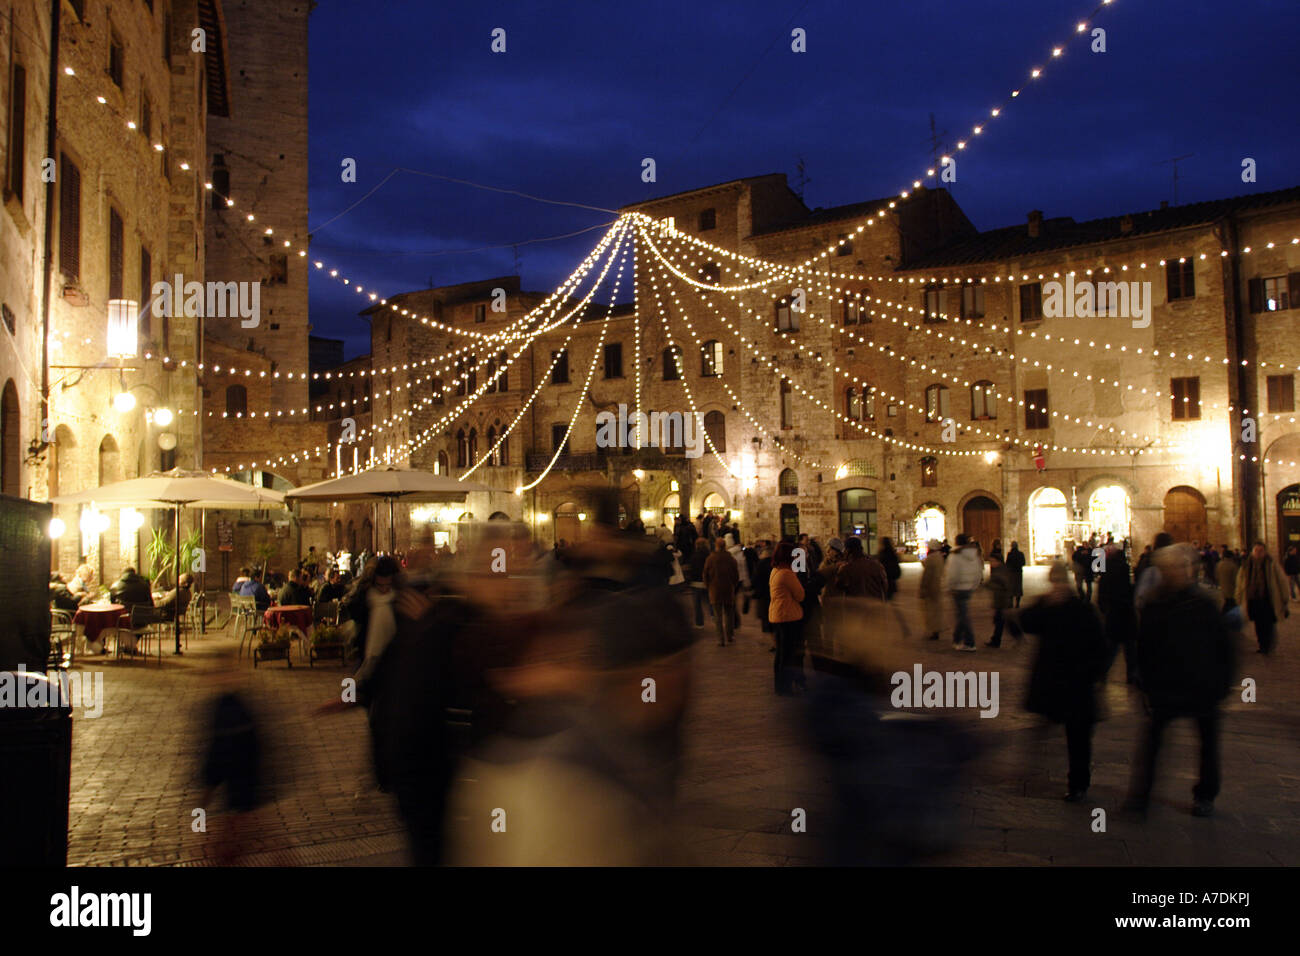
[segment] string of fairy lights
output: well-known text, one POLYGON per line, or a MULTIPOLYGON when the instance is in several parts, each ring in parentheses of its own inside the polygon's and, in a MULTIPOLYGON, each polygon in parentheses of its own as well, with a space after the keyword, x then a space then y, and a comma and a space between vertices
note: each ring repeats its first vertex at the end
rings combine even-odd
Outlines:
MULTIPOLYGON (((911 330, 921 331, 970 350, 976 357, 1005 357, 1026 366, 1041 367, 1048 371, 1068 372, 1075 378, 1083 377, 1087 381, 1159 398, 1170 397, 1160 388, 1148 388, 1108 378, 1102 374, 1085 373, 1082 377, 1077 369, 1070 370, 1065 364, 1056 364, 1014 355, 1010 350, 998 349, 986 345, 982 347, 963 338, 926 327, 916 326, 894 315, 890 321, 911 330)), ((821 323, 840 333, 842 336, 897 360, 906 360, 924 370, 929 370, 923 362, 910 356, 897 354, 893 345, 879 343, 868 339, 851 327, 838 325, 818 311, 806 310, 803 314, 810 314, 821 323)), ((676 264, 660 253, 656 245, 656 253, 677 276, 702 291, 705 287, 695 281, 676 264)), ((1112 351, 1111 342, 1086 341, 1075 338, 1071 344, 1092 350, 1112 351)), ((1189 353, 1184 357, 1189 361, 1214 362, 1225 365, 1231 364, 1229 359, 1209 356, 1196 356, 1189 353)), ((972 383, 939 369, 931 369, 941 378, 969 388, 972 383)), ((1132 437, 1150 444, 1162 444, 1163 440, 1155 436, 1133 433, 1132 437)), ((1200 403, 1202 408, 1234 410, 1231 404, 1224 405, 1206 400, 1200 403)), ((910 312, 922 311, 881 299, 875 301, 884 305, 901 307, 910 312)), ((835 300, 835 293, 844 291, 818 286, 828 293, 833 301, 848 302, 847 298, 835 300)), ((992 392, 993 398, 1008 398, 1014 402, 1015 397, 992 392)), ((1160 357, 1162 353, 1157 347, 1148 350, 1153 357, 1160 357)), ((1177 360, 1179 355, 1166 349, 1165 357, 1177 360)), ((1114 350, 1124 354, 1130 350, 1127 344, 1118 347, 1114 350)), ((1141 345, 1133 348, 1134 354, 1142 355, 1146 350, 1141 345)), ((1070 339, 1057 336, 1054 341, 1069 345, 1070 339)), ((700 267, 700 262, 688 259, 689 268, 700 267)), ((1038 330, 1032 330, 1027 333, 1031 339, 1039 336, 1038 330)), ((1042 333, 1045 341, 1054 340, 1050 333, 1042 333)), ((1009 326, 1003 327, 1002 332, 1009 333, 1013 331, 1009 326)), ((872 314, 887 315, 882 311, 871 310, 872 314)), ((771 289, 763 287, 763 293, 771 294, 771 289)), ((1186 404, 1191 403, 1185 395, 1181 400, 1186 404)), ((1120 434, 1127 436, 1129 432, 1120 428, 1120 434)), ((1024 334, 1025 330, 1015 329, 1016 334, 1024 334)), ((718 286, 717 291, 727 291, 718 286)))
MULTIPOLYGON (((247 465, 239 464, 224 468, 227 473, 270 467, 317 457, 331 446, 318 445, 313 448, 247 465)), ((515 357, 502 364, 494 375, 485 377, 485 381, 463 402, 432 426, 425 433, 431 433, 437 428, 441 428, 444 422, 453 418, 485 392, 491 384, 507 373, 510 366, 519 353, 515 357)), ((549 297, 544 303, 528 313, 525 319, 535 316, 547 303, 551 303, 551 312, 541 326, 530 336, 526 338, 525 347, 544 330, 549 331, 555 327, 550 321, 566 299, 561 299, 558 293, 549 297)), ((607 240, 612 240, 622 234, 622 228, 612 228, 593 252, 570 277, 585 276, 598 259, 596 253, 601 252, 610 244, 607 240)), ((374 426, 357 432, 357 439, 382 433, 387 427, 391 427, 411 417, 415 409, 411 409, 385 420, 382 426, 374 426)), ((602 282, 608 267, 608 261, 605 270, 579 305, 569 312, 570 317, 584 310, 591 297, 602 282)), ((471 371, 468 369, 454 381, 467 381, 471 371)), ((422 402, 423 407, 433 402, 434 396, 428 396, 422 402)), ((442 358, 444 365, 448 361, 442 358)), ((218 470, 213 468, 214 473, 218 470)))
MULTIPOLYGON (((924 371, 931 371, 968 387, 973 384, 968 381, 963 381, 959 378, 949 376, 937 369, 932 369, 924 363, 916 359, 905 356, 894 355, 882 348, 882 354, 890 354, 891 357, 917 367, 924 371)), ((744 340, 743 334, 724 316, 715 307, 714 314, 720 323, 744 340)), ((822 357, 820 353, 814 352, 813 356, 815 360, 832 367, 837 374, 848 374, 848 370, 835 365, 830 361, 822 357)), ((1079 451, 1089 454, 1097 454, 1097 449, 1076 449, 1069 446, 1048 445, 1054 450, 1065 451, 1079 451)), ((682 274, 673 268, 665 258, 656 256, 661 268, 665 268, 680 278, 682 274)), ((897 403, 904 404, 911 408, 916 407, 904 402, 901 398, 882 391, 883 395, 897 403)), ((763 320, 756 310, 748 309, 750 316, 761 324, 763 320)), ((642 233, 648 246, 654 251, 654 239, 642 233)), ((858 382, 860 386, 866 389, 881 391, 865 382, 858 382)), ((963 426, 966 430, 982 431, 975 426, 963 426)), ((1002 436, 990 436, 1000 441, 1003 440, 1002 436)), ((744 307, 737 300, 736 304, 745 312, 744 307)), ((701 298, 707 303, 711 302, 701 294, 701 298)), ((929 412, 925 412, 927 419, 931 418, 929 412)), ((1093 427, 1092 422, 1087 422, 1088 427, 1093 427)), ((1025 402, 1021 400, 1019 404, 1024 407, 1025 402)), ((1030 408, 1037 408, 1031 402, 1030 408)), ((1029 442, 1026 445, 1032 445, 1037 443, 1029 442)), ((944 449, 938 453, 947 453, 944 449)), ((767 360, 760 355, 761 360, 767 360)), ((1085 423, 1080 419, 1079 424, 1085 423)), ((1059 417, 1059 413, 1054 413, 1059 417)))
MULTIPOLYGON (((550 364, 516 414, 484 455, 461 476, 462 480, 489 461, 496 461, 499 450, 541 393, 546 383, 550 382, 553 374, 560 361, 568 356, 573 332, 572 328, 560 348, 554 351, 550 364)), ((596 292, 602 286, 615 257, 620 259, 619 276, 622 271, 627 252, 621 249, 629 234, 626 228, 620 228, 618 240, 599 277, 584 300, 583 306, 584 312, 596 292)), ((421 447, 438 432, 435 427, 423 431, 406 446, 405 451, 413 451, 421 447)), ((607 327, 610 314, 614 307, 614 297, 618 293, 616 281, 603 327, 607 327)), ((575 421, 586 389, 577 399, 573 417, 575 421)), ((560 453, 558 447, 548 469, 553 466, 560 453)), ((523 488, 517 488, 515 493, 522 494, 523 488)), ((565 443, 561 443, 560 448, 566 447, 567 433, 565 443)))

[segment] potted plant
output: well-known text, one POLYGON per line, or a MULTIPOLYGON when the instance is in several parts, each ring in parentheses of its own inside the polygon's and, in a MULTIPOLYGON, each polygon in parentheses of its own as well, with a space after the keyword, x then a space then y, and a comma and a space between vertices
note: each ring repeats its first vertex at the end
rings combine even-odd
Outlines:
POLYGON ((309 664, 314 664, 315 659, 337 659, 343 662, 345 645, 344 634, 340 627, 329 625, 324 625, 317 628, 313 634, 309 659, 309 664))
POLYGON ((293 628, 286 626, 282 626, 278 629, 264 628, 259 631, 259 640, 253 654, 255 668, 259 661, 284 659, 291 668, 290 650, 293 633, 293 628))

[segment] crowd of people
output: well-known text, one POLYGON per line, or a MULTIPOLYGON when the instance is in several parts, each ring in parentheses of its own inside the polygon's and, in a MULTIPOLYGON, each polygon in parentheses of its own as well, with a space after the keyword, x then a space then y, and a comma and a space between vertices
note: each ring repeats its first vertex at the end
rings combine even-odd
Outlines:
MULTIPOLYGON (((337 602, 355 666, 356 696, 322 705, 322 714, 362 706, 367 713, 376 781, 398 802, 416 862, 631 863, 654 861, 666 835, 682 751, 681 730, 690 679, 687 651, 710 616, 717 648, 730 648, 743 627, 770 636, 775 693, 807 698, 811 735, 857 806, 876 805, 892 829, 899 813, 835 755, 859 751, 865 767, 885 748, 933 750, 952 763, 923 799, 937 800, 971 750, 949 723, 941 733, 878 723, 880 678, 862 648, 889 632, 910 635, 896 606, 903 561, 888 537, 870 554, 863 538, 849 533, 822 542, 805 534, 745 543, 739 525, 727 514, 684 518, 649 532, 637 518, 619 527, 617 495, 597 496, 582 541, 541 548, 523 525, 489 523, 463 536, 454 554, 417 542, 409 554, 361 555, 345 569, 338 556, 309 554, 279 585, 281 603, 337 602), (488 839, 446 824, 451 818, 487 818, 508 806, 525 815, 510 839, 488 839)), ((1136 749, 1127 807, 1145 813, 1164 732, 1173 719, 1191 718, 1201 734, 1200 776, 1193 793, 1195 814, 1210 815, 1219 790, 1219 709, 1233 682, 1234 638, 1246 620, 1254 621, 1262 653, 1273 647, 1272 624, 1288 614, 1287 570, 1257 544, 1247 556, 1216 549, 1214 558, 1161 534, 1131 570, 1123 542, 1088 542, 1088 574, 1075 560, 1051 566, 1046 593, 1022 606, 1026 557, 1015 541, 984 556, 978 542, 959 534, 953 547, 931 540, 918 577, 925 637, 938 641, 951 614, 954 649, 977 649, 972 606, 993 608, 987 648, 1031 634, 1038 645, 1024 707, 1065 728, 1068 769, 1066 800, 1083 801, 1091 786, 1092 731, 1104 715, 1099 689, 1122 652, 1126 678, 1145 703, 1147 719, 1136 749)), ((272 593, 250 572, 238 586, 255 595, 272 593)))

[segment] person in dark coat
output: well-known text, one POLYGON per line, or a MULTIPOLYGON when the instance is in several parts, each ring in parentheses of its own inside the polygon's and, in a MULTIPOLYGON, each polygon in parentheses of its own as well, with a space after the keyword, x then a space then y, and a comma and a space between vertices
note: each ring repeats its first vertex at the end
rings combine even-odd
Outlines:
POLYGON ((1193 790, 1195 816, 1211 816, 1220 787, 1219 731, 1220 721, 1219 705, 1232 686, 1235 652, 1233 631, 1219 611, 1216 600, 1195 584, 1200 558, 1189 545, 1176 545, 1157 550, 1153 560, 1160 581, 1142 608, 1137 643, 1139 663, 1138 683, 1149 704, 1150 719, 1134 765, 1134 775, 1127 808, 1145 814, 1153 785, 1158 754, 1166 726, 1175 718, 1190 717, 1196 722, 1201 744, 1199 779, 1193 790))
POLYGON ((1112 543, 1106 547, 1104 566, 1098 581, 1098 606, 1104 618, 1107 641, 1109 648, 1108 663, 1112 665, 1122 647, 1125 655, 1127 683, 1135 683, 1137 676, 1136 634, 1137 624, 1134 602, 1134 590, 1128 563, 1123 551, 1116 545, 1112 543))
POLYGON ((707 537, 697 535, 689 559, 683 566, 683 572, 692 594, 694 607, 695 626, 701 629, 704 625, 703 608, 708 605, 711 616, 713 612, 711 604, 709 605, 707 588, 704 582, 704 567, 710 555, 710 545, 707 537))
POLYGON ((1093 582, 1092 557, 1091 550, 1085 543, 1079 543, 1072 555, 1072 561, 1077 592, 1081 598, 1092 599, 1093 582))
POLYGON ((901 564, 897 553, 890 538, 886 537, 882 539, 878 555, 878 559, 885 571, 887 579, 887 585, 886 600, 892 600, 898 589, 898 582, 901 577, 901 564))
POLYGON ((770 576, 772 564, 772 549, 769 542, 764 541, 759 544, 754 572, 751 576, 755 605, 755 612, 764 633, 772 633, 772 626, 768 616, 768 608, 770 601, 770 576))
POLYGON ((79 606, 79 602, 62 577, 58 572, 53 572, 50 577, 49 590, 50 607, 75 613, 79 606))
POLYGON ((1022 629, 1039 637, 1038 654, 1031 672, 1026 709, 1065 726, 1069 766, 1066 801, 1079 802, 1085 798, 1091 781, 1091 744, 1093 729, 1099 717, 1097 686, 1104 675, 1107 661, 1107 650, 1101 616, 1092 604, 1072 591, 1067 567, 1058 561, 1049 571, 1050 591, 1022 611, 1018 618, 1022 629))
POLYGON ((727 550, 725 539, 719 539, 715 544, 715 550, 708 557, 704 564, 702 578, 708 592, 709 600, 714 612, 720 645, 734 643, 734 634, 736 591, 740 581, 739 569, 735 559, 727 550))
POLYGON ((989 561, 990 567, 989 577, 983 586, 991 592, 994 613, 993 618, 993 634, 985 646, 996 648, 1001 646, 1004 625, 1007 619, 1006 614, 1012 605, 1013 578, 999 555, 991 553, 989 561))
POLYGON ((143 606, 152 607, 154 603, 149 580, 138 573, 134 567, 126 566, 118 579, 110 588, 110 597, 113 603, 123 605, 128 616, 133 606, 143 606))
POLYGON ((1004 563, 1012 578, 1012 607, 1020 607, 1023 595, 1023 572, 1026 562, 1025 556, 1020 550, 1017 542, 1013 541, 1007 554, 1004 563))
POLYGON ((676 546, 680 555, 687 557, 693 554, 695 543, 699 535, 693 523, 686 517, 679 514, 676 520, 674 531, 674 535, 676 546))

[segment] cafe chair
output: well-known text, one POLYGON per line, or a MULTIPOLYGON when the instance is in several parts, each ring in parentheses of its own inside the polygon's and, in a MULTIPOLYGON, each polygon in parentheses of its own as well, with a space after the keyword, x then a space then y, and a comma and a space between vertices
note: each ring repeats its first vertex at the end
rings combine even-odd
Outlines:
POLYGON ((66 670, 75 662, 76 640, 72 614, 65 610, 51 609, 51 626, 49 668, 66 670))
POLYGON ((256 602, 254 596, 236 595, 231 596, 232 613, 240 640, 237 658, 241 658, 246 641, 252 649, 253 634, 261 625, 261 616, 257 613, 256 602))
POLYGON ((130 651, 133 655, 137 650, 142 652, 143 657, 147 660, 149 642, 153 640, 157 644, 159 658, 161 662, 162 626, 165 622, 164 613, 155 607, 144 605, 136 605, 130 608, 128 628, 124 629, 119 626, 116 644, 117 658, 121 657, 124 650, 123 630, 133 636, 134 644, 130 651))

